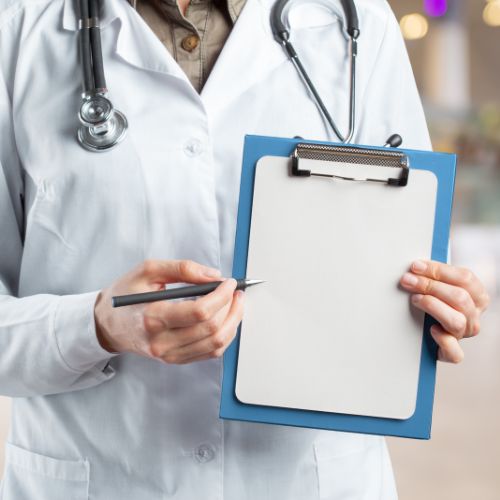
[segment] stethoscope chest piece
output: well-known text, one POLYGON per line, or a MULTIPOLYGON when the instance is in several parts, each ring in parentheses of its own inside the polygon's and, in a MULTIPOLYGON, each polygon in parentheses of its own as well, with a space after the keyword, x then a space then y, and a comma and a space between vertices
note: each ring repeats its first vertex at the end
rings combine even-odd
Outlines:
POLYGON ((110 100, 100 94, 96 94, 84 98, 79 111, 79 118, 82 124, 78 130, 78 141, 87 150, 95 152, 103 152, 113 148, 122 141, 126 134, 128 127, 128 123, 124 114, 114 108, 110 100))

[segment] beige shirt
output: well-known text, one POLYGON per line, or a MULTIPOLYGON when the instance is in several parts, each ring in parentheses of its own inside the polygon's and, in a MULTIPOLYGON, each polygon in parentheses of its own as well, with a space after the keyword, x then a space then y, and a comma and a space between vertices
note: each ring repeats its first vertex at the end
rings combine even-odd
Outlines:
POLYGON ((176 0, 128 0, 131 4, 143 18, 174 58, 187 75, 195 89, 200 92, 209 75, 226 40, 244 5, 246 0, 191 0, 184 17, 181 12, 176 0))

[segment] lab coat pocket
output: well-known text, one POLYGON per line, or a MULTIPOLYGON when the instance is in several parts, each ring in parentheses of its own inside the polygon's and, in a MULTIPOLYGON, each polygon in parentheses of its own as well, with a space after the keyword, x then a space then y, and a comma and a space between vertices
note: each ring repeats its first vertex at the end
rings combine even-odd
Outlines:
POLYGON ((2 484, 2 500, 84 500, 89 498, 89 463, 86 459, 76 460, 62 460, 38 454, 24 449, 7 442, 5 450, 5 459, 6 463, 5 472, 2 484))
POLYGON ((319 499, 324 500, 378 500, 381 485, 380 480, 381 461, 380 444, 380 439, 360 435, 338 434, 340 438, 340 444, 337 440, 319 441, 314 444, 315 455, 318 475, 319 491, 319 499))

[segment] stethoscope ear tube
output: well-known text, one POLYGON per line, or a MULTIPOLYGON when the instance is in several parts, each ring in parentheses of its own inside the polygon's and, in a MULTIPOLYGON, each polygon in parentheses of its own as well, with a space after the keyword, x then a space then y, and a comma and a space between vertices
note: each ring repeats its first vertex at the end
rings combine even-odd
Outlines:
POLYGON ((359 25, 359 21, 355 5, 354 0, 341 0, 345 14, 346 21, 347 31, 351 38, 355 39, 359 37, 360 32, 359 25))
POLYGON ((89 0, 89 11, 91 20, 96 20, 97 22, 89 27, 90 41, 92 52, 92 62, 94 74, 94 85, 96 89, 106 89, 106 83, 105 79, 103 61, 101 41, 100 28, 98 21, 99 18, 99 10, 98 0, 89 0))
MULTIPOLYGON (((346 136, 342 135, 335 122, 326 107, 293 46, 289 39, 290 35, 287 27, 283 20, 283 16, 284 10, 290 0, 277 0, 272 9, 270 17, 271 30, 276 41, 280 43, 303 80, 306 86, 312 95, 321 112, 339 140, 343 143, 348 143, 352 140, 355 129, 355 111, 356 73, 357 39, 360 33, 359 26, 359 22, 355 5, 353 0, 341 0, 344 13, 346 26, 346 30, 349 36, 349 43, 351 63, 350 86, 349 121, 349 129, 346 136)), ((327 5, 323 1, 322 5, 327 5)))
POLYGON ((79 34, 78 32, 83 78, 83 87, 84 93, 91 92, 94 87, 94 80, 93 75, 92 60, 89 29, 83 25, 89 18, 89 9, 88 0, 80 0, 79 3, 80 17, 79 34))
POLYGON ((289 0, 277 0, 273 6, 271 12, 271 27, 275 40, 279 43, 281 43, 289 38, 289 34, 288 30, 283 22, 282 18, 283 10, 289 0))
MULTIPOLYGON (((113 108, 110 100, 106 98, 107 91, 104 70, 99 21, 99 0, 79 0, 80 19, 79 30, 79 41, 83 73, 83 99, 79 113, 79 118, 82 124, 77 135, 79 143, 90 151, 105 151, 111 149, 123 139, 128 128, 128 123, 124 114, 113 108)), ((354 0, 341 0, 345 19, 346 30, 350 38, 351 66, 349 117, 349 130, 346 136, 342 135, 328 111, 289 39, 289 31, 283 19, 284 10, 290 0, 277 0, 272 9, 270 19, 273 36, 284 49, 311 93, 321 112, 341 142, 346 143, 350 142, 354 134, 355 124, 355 100, 357 39, 360 33, 357 13, 354 0)), ((322 0, 322 4, 328 6, 328 2, 322 0)))

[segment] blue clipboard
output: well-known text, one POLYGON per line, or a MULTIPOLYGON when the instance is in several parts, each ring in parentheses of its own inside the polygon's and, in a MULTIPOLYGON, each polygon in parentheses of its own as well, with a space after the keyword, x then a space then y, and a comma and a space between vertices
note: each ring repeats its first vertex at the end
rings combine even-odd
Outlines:
MULTIPOLYGON (((437 348, 429 332, 430 327, 435 321, 427 315, 424 324, 424 341, 422 345, 416 409, 413 415, 405 420, 331 413, 245 404, 239 401, 235 395, 235 390, 239 345, 239 330, 235 339, 225 352, 220 410, 220 418, 227 419, 340 431, 426 439, 430 439, 435 382, 437 348)), ((257 161, 264 156, 289 157, 298 143, 328 144, 324 142, 247 135, 245 139, 233 267, 233 277, 238 278, 246 278, 246 272, 255 175, 257 161)), ((438 180, 436 208, 432 250, 432 260, 446 262, 447 256, 456 167, 456 155, 412 150, 401 150, 409 156, 411 169, 429 170, 435 174, 438 180)))

